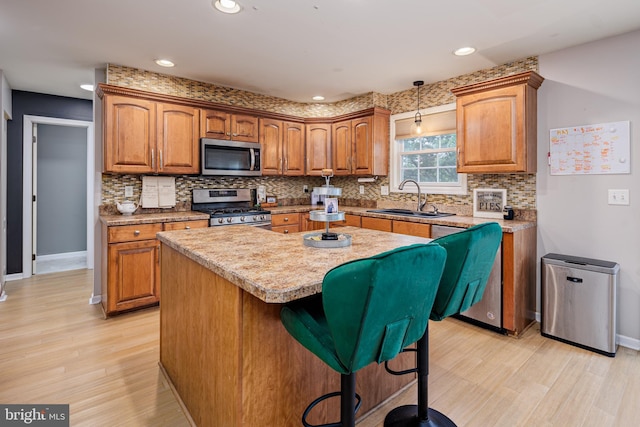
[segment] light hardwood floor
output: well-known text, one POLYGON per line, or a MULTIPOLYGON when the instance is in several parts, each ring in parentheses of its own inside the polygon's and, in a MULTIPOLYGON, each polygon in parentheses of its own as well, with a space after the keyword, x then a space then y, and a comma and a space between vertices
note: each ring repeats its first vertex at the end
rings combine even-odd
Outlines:
MULTIPOLYGON (((148 309, 104 320, 100 307, 87 304, 91 293, 92 271, 79 270, 37 276, 7 284, 8 300, 0 304, 0 403, 70 403, 71 426, 185 426, 189 425, 158 367, 158 308, 148 309)), ((640 353, 620 346, 614 359, 541 337, 537 327, 532 327, 519 339, 503 336, 452 319, 430 323, 431 349, 429 394, 431 406, 445 413, 460 426, 601 426, 630 427, 640 425, 640 353)), ((359 422, 359 427, 381 427, 384 415, 395 406, 415 402, 416 391, 414 386, 359 422)))

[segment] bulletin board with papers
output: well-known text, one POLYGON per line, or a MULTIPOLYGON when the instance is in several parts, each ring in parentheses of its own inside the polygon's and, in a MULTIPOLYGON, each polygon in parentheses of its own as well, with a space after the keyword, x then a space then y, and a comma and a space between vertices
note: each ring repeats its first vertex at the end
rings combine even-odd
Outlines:
POLYGON ((630 121, 625 121, 569 127, 550 130, 550 145, 548 157, 548 162, 551 175, 600 174, 625 174, 630 173, 630 121))

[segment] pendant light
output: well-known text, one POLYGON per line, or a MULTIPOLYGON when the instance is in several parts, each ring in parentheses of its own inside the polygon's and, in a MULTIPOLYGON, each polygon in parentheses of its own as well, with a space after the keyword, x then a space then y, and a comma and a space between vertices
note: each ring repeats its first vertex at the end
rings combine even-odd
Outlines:
POLYGON ((417 87, 417 111, 415 115, 414 121, 415 125, 415 133, 419 135, 422 131, 421 127, 422 121, 420 110, 420 88, 423 84, 424 86, 424 81, 415 81, 414 80, 413 85, 417 87))

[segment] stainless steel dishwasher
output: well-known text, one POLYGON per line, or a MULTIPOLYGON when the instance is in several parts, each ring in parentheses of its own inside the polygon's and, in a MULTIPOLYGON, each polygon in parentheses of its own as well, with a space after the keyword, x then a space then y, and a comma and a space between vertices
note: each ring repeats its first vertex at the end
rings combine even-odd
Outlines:
MULTIPOLYGON (((498 331, 504 334, 502 310, 502 256, 501 245, 498 249, 491 273, 489 277, 482 300, 456 317, 474 324, 498 331)), ((431 237, 434 239, 447 235, 462 231, 466 228, 461 228, 448 226, 432 225, 431 232, 431 237)))

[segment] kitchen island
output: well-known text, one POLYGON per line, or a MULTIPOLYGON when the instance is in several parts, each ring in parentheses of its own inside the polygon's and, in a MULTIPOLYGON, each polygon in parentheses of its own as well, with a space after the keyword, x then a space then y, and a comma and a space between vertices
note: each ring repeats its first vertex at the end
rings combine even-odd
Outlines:
MULTIPOLYGON (((282 304, 320 293, 324 274, 333 267, 354 259, 368 257, 387 250, 416 243, 426 243, 430 239, 343 226, 338 231, 352 236, 352 245, 344 248, 314 248, 303 245, 303 233, 285 235, 249 226, 228 226, 185 231, 163 232, 157 235, 161 243, 161 283, 163 295, 160 314, 160 364, 183 406, 197 426, 251 427, 256 426, 298 426, 305 407, 321 394, 340 390, 340 375, 328 367, 291 337, 281 324, 279 315, 282 304)), ((358 415, 362 416, 413 381, 414 375, 396 376, 388 374, 382 365, 372 364, 357 373, 357 391, 362 397, 362 406, 358 415)), ((315 409, 309 420, 313 425, 339 420, 339 399, 330 399, 315 409)), ((406 369, 415 363, 410 353, 398 357, 392 362, 395 369, 406 369)))

